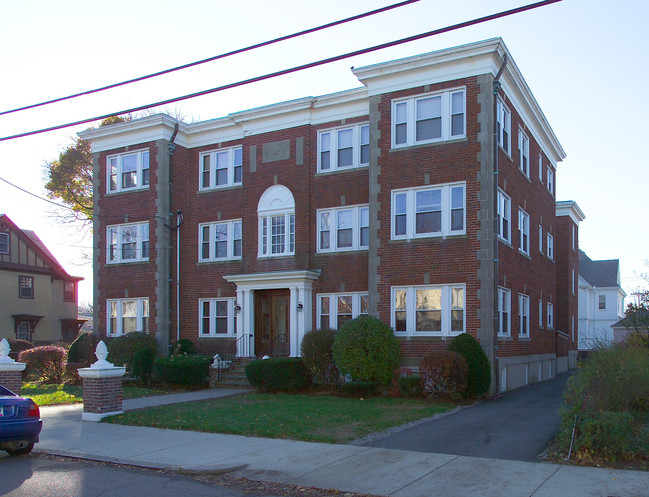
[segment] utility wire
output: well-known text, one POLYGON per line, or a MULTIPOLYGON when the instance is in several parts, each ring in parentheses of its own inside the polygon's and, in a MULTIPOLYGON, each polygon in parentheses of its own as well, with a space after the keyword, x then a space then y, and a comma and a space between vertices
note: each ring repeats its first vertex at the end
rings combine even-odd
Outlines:
POLYGON ((335 21, 319 26, 256 44, 190 63, 116 83, 111 84, 98 88, 77 93, 62 97, 5 111, 0 111, 0 115, 4 115, 47 105, 95 93, 149 79, 206 63, 239 54, 259 48, 333 27, 339 25, 381 13, 413 3, 419 2, 421 0, 406 0, 399 3, 387 6, 340 20, 335 21))
POLYGON ((41 129, 8 136, 0 137, 0 142, 47 132, 105 119, 112 116, 136 112, 155 107, 202 96, 233 88, 238 87, 319 66, 339 61, 351 57, 365 54, 444 33, 512 15, 562 1, 563 0, 546 0, 464 22, 386 43, 309 63, 240 81, 209 89, 140 106, 94 117, 41 129))
POLYGON ((0 181, 2 181, 15 188, 25 193, 38 199, 49 203, 57 207, 74 211, 71 207, 54 202, 46 198, 33 193, 26 190, 12 183, 5 179, 0 177, 0 181))

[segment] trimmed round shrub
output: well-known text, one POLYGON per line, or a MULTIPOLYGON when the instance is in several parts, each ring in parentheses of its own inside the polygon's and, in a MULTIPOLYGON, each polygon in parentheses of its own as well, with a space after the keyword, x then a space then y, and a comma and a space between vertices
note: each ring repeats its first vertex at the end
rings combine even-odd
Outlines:
POLYGON ((134 376, 145 384, 149 385, 155 365, 155 351, 150 348, 143 348, 138 350, 135 354, 133 362, 133 376, 134 376))
POLYGON ((336 333, 333 348, 333 355, 335 363, 343 374, 348 374, 355 380, 387 384, 393 379, 395 371, 399 364, 399 343, 392 330, 388 325, 376 318, 369 316, 363 316, 346 322, 336 333))
POLYGON ((109 339, 107 346, 109 352, 107 360, 117 366, 125 366, 130 375, 133 371, 133 363, 136 352, 143 348, 149 348, 156 351, 157 343, 154 336, 148 334, 143 332, 133 332, 109 339))
POLYGON ((159 358, 155 360, 155 366, 157 378, 163 383, 180 385, 187 387, 200 386, 208 381, 210 364, 212 363, 213 357, 202 355, 183 355, 181 356, 175 356, 159 358))
POLYGON ((329 329, 320 329, 307 332, 302 341, 300 349, 301 354, 306 366, 311 372, 316 383, 329 386, 334 386, 339 384, 340 375, 334 361, 332 348, 335 337, 335 330, 329 329))
POLYGON ((421 380, 419 376, 407 376, 403 377, 398 377, 397 384, 400 394, 407 397, 418 397, 422 396, 421 380))
POLYGON ((249 382, 255 387, 263 391, 275 392, 296 391, 308 388, 312 383, 312 375, 302 358, 270 358, 272 359, 259 360, 248 363, 245 368, 246 375, 249 382))
POLYGON ((486 395, 489 391, 491 380, 491 372, 488 358, 478 341, 471 335, 466 332, 454 338, 449 345, 448 350, 459 354, 464 357, 468 364, 467 387, 464 396, 471 398, 486 395))
POLYGON ((87 365, 95 362, 96 360, 95 352, 98 341, 97 337, 91 332, 87 332, 79 335, 70 346, 68 353, 68 362, 83 363, 87 365))
POLYGON ((444 351, 435 351, 430 353, 423 358, 419 366, 420 381, 422 390, 425 394, 457 400, 463 396, 467 386, 468 365, 466 359, 457 353, 446 350, 444 351))
POLYGON ((196 353, 196 349, 195 345, 191 340, 186 338, 182 338, 176 342, 173 353, 176 355, 192 355, 196 353))
POLYGON ((36 347, 23 351, 19 354, 19 361, 27 364, 26 369, 28 375, 33 375, 45 383, 61 383, 65 372, 67 357, 67 352, 63 347, 51 346, 42 346, 36 347))
POLYGON ((10 347, 10 351, 9 356, 15 360, 18 360, 19 355, 22 351, 31 349, 35 347, 35 345, 29 341, 18 339, 10 339, 8 340, 10 347))

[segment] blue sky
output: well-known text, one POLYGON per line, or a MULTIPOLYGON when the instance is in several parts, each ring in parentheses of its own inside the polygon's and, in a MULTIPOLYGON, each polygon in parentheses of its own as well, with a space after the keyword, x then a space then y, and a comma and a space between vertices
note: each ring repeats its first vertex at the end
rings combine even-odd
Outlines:
MULTIPOLYGON (((580 247, 593 259, 621 259, 622 285, 628 293, 647 285, 636 273, 648 271, 649 230, 644 228, 643 215, 647 189, 647 156, 637 149, 647 139, 649 102, 643 93, 649 79, 646 50, 649 45, 649 1, 564 0, 559 3, 517 15, 253 85, 182 102, 160 109, 193 120, 204 120, 255 107, 311 95, 315 96, 361 86, 349 69, 494 37, 502 37, 568 156, 557 168, 557 200, 576 200, 587 217, 581 225, 580 247)), ((120 1, 104 2, 36 0, 3 4, 3 28, 0 33, 0 61, 4 77, 0 80, 1 110, 84 90, 207 57, 397 2, 393 1, 333 0, 322 3, 292 0, 185 1, 120 1)), ((0 118, 0 136, 94 116, 216 86, 446 26, 530 3, 524 0, 460 1, 422 0, 417 3, 344 26, 110 92, 0 118)), ((22 228, 34 230, 70 273, 88 278, 80 287, 81 302, 92 301, 91 266, 84 256, 92 250, 92 238, 73 227, 58 224, 54 207, 0 182, 0 209, 22 228)), ((85 125, 56 132, 0 143, 0 177, 39 195, 44 195, 44 162, 53 159, 85 125)))

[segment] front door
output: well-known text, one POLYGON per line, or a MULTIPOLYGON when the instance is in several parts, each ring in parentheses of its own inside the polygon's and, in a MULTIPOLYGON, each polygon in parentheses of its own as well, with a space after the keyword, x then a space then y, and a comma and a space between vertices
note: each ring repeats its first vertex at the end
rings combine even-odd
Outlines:
POLYGON ((290 352, 289 327, 290 307, 290 293, 288 289, 272 290, 255 291, 255 356, 288 356, 290 352))

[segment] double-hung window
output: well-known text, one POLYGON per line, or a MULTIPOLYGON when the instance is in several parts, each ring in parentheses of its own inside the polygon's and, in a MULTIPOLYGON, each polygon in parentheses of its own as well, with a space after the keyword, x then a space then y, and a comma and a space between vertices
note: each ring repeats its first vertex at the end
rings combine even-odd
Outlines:
POLYGON ((136 223, 107 226, 107 264, 125 263, 147 261, 149 260, 149 222, 136 223))
POLYGON ((396 100, 392 101, 392 144, 394 148, 466 137, 465 89, 461 88, 452 90, 396 100))
POLYGON ((455 285, 427 286, 392 287, 391 324, 396 334, 410 336, 440 336, 457 335, 465 332, 465 284, 455 285))
POLYGON ((550 260, 554 260, 553 240, 553 236, 549 233, 547 233, 547 256, 550 260))
POLYGON ((539 252, 543 253, 543 230, 542 225, 539 224, 538 229, 538 242, 539 252))
POLYGON ((450 235, 465 234, 465 183, 457 184, 440 185, 392 191, 392 239, 406 239, 450 235))
POLYGON ((519 130, 519 168, 524 175, 529 178, 530 176, 529 146, 529 139, 526 134, 519 130))
POLYGON ((149 307, 149 298, 128 298, 126 299, 115 299, 107 300, 107 316, 108 320, 107 327, 107 336, 117 336, 128 333, 135 332, 144 332, 148 333, 149 307))
POLYGON ((369 124, 361 124, 356 125, 320 131, 318 134, 318 172, 326 172, 340 170, 369 165, 369 124))
POLYGON ((498 335, 502 337, 507 337, 511 336, 511 292, 508 288, 498 287, 498 335))
POLYGON ((600 294, 598 297, 598 309, 601 310, 605 310, 606 308, 606 295, 604 294, 600 294))
POLYGON ((499 190, 498 193, 498 234, 499 238, 511 244, 511 199, 503 192, 499 190))
POLYGON ((511 112, 504 104, 501 99, 497 99, 497 140, 499 145, 511 156, 511 112))
POLYGON ((65 281, 64 284, 64 302, 77 302, 77 284, 73 281, 65 281))
POLYGON ((273 185, 262 194, 258 206, 258 230, 259 235, 258 252, 259 257, 273 257, 287 255, 293 255, 295 251, 295 203, 293 195, 288 188, 282 185, 273 185))
POLYGON ((530 253, 530 229, 529 216, 526 212, 519 208, 519 232, 520 236, 519 251, 527 255, 531 254, 530 253))
POLYGON ((369 207, 364 205, 322 210, 317 210, 318 228, 318 252, 326 252, 368 249, 369 241, 369 207))
POLYGON ((530 330, 530 300, 528 295, 519 294, 519 336, 529 338, 530 330))
POLYGON ((543 162, 543 158, 541 154, 539 154, 538 167, 538 173, 540 182, 543 183, 544 169, 543 162))
POLYGON ((34 276, 19 276, 18 280, 19 282, 19 298, 28 299, 34 299, 34 276))
POLYGON ((369 307, 368 299, 368 295, 364 293, 341 293, 337 294, 319 294, 317 297, 317 322, 320 328, 324 329, 328 328, 335 329, 339 328, 347 321, 363 315, 367 315, 369 307))
POLYGON ((551 167, 547 167, 547 188, 549 193, 553 195, 554 195, 554 173, 551 167))
POLYGON ((115 155, 107 156, 107 193, 112 193, 142 189, 149 187, 149 149, 115 155))
POLYGON ((242 259, 242 223, 240 219, 220 222, 199 224, 199 238, 200 242, 199 253, 199 262, 242 259))
POLYGON ((206 337, 234 337, 236 334, 236 298, 219 298, 217 299, 199 299, 199 338, 206 337))
POLYGON ((10 241, 10 237, 9 233, 4 232, 0 232, 0 254, 9 254, 10 241))
POLYGON ((554 319, 553 304, 551 303, 547 303, 547 326, 550 330, 554 328, 554 319))
POLYGON ((200 170, 200 181, 199 190, 208 190, 222 188, 242 184, 242 147, 233 147, 231 148, 224 148, 201 153, 199 158, 200 170))
POLYGON ((539 299, 539 306, 538 311, 539 309, 538 322, 539 328, 543 328, 544 323, 543 318, 543 303, 542 299, 539 299))

